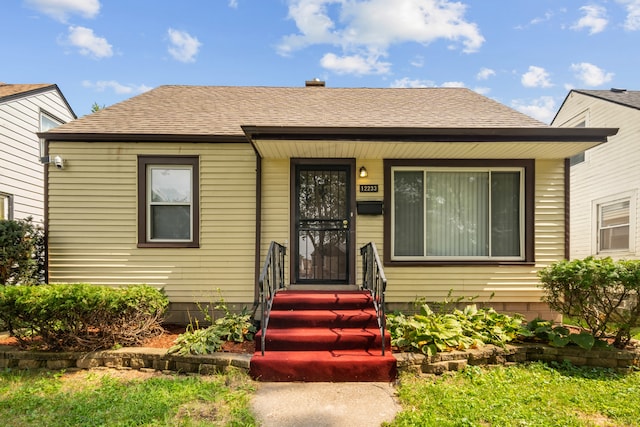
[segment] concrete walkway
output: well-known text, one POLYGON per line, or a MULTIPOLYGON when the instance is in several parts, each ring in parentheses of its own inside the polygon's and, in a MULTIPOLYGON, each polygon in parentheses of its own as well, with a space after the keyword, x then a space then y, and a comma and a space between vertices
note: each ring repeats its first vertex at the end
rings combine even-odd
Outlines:
POLYGON ((259 425, 263 427, 369 427, 380 426, 382 422, 392 421, 400 408, 395 396, 395 390, 392 384, 375 382, 343 383, 279 383, 258 383, 257 391, 252 399, 251 408, 259 425))

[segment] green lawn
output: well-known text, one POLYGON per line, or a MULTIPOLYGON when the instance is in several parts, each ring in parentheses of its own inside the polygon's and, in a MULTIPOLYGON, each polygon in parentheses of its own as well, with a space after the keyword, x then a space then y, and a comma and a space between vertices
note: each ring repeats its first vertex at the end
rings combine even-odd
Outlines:
MULTIPOLYGON (((465 371, 436 377, 417 377, 408 373, 401 376, 398 393, 403 409, 389 426, 545 426, 640 426, 640 372, 622 375, 606 369, 578 368, 568 365, 548 366, 540 362, 526 365, 489 368, 469 367, 465 371)), ((256 386, 245 373, 237 371, 211 376, 155 375, 150 378, 135 371, 100 370, 69 373, 57 372, 0 370, 0 425, 19 426, 255 426, 256 421, 250 412, 250 399, 256 386)))
POLYGON ((419 379, 411 375, 402 375, 398 392, 403 409, 390 426, 563 426, 640 426, 640 371, 623 376, 606 369, 577 368, 570 365, 550 366, 540 363, 534 364, 486 369, 471 366, 463 372, 430 379, 419 379))
POLYGON ((221 426, 254 426, 255 421, 249 410, 249 400, 254 388, 252 382, 246 374, 239 372, 209 376, 158 376, 139 378, 135 371, 95 371, 66 374, 46 372, 6 370, 0 372, 0 424, 8 426, 221 426))

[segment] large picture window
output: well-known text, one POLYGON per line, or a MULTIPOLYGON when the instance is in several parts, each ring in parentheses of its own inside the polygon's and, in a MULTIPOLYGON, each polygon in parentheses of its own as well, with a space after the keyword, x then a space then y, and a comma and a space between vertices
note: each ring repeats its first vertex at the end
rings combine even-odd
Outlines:
POLYGON ((143 201, 139 205, 139 225, 138 234, 139 246, 164 247, 198 247, 199 223, 198 190, 198 158, 193 156, 167 157, 145 157, 141 156, 138 160, 139 164, 139 198, 143 201))
POLYGON ((493 262, 510 261, 521 262, 532 256, 531 251, 527 251, 528 240, 526 206, 527 202, 526 181, 526 167, 518 165, 509 166, 500 161, 494 166, 467 166, 467 161, 458 166, 453 161, 449 164, 407 165, 390 166, 391 217, 389 222, 391 247, 391 261, 414 261, 493 262))

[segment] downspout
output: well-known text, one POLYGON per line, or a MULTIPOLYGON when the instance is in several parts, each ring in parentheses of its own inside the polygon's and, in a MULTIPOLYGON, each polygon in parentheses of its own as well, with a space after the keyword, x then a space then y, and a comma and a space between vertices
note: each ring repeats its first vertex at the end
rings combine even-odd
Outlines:
MULTIPOLYGON (((43 163, 43 201, 44 207, 43 217, 44 261, 44 278, 46 284, 50 283, 49 272, 49 246, 48 242, 49 228, 49 163, 43 163)), ((49 150, 49 141, 45 139, 43 156, 48 156, 49 150)))
POLYGON ((261 261, 260 257, 261 245, 261 226, 262 214, 261 203, 262 197, 261 188, 262 176, 261 161, 262 159, 252 142, 253 147, 256 152, 256 198, 255 202, 256 210, 255 215, 256 221, 255 228, 256 232, 255 236, 254 263, 254 299, 252 313, 255 313, 260 303, 260 298, 259 277, 261 269, 261 261))
POLYGON ((564 185, 565 189, 564 194, 564 204, 565 208, 564 210, 565 236, 564 243, 565 245, 564 256, 566 260, 570 260, 570 202, 571 198, 570 193, 570 159, 566 158, 564 161, 564 185))

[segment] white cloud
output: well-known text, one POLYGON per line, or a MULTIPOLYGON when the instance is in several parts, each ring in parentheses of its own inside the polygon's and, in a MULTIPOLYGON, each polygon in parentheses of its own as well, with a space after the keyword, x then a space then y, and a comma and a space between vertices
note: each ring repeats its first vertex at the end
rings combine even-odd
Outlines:
POLYGON ((112 90, 117 94, 133 94, 142 93, 148 91, 153 88, 145 85, 122 84, 114 80, 104 81, 99 81, 93 82, 86 80, 82 82, 83 87, 92 88, 99 92, 103 92, 108 89, 112 90))
POLYGON ((170 43, 168 50, 173 58, 181 62, 195 62, 195 57, 197 54, 201 45, 198 39, 183 31, 175 30, 171 28, 168 31, 170 43))
POLYGON ((496 75, 495 71, 491 69, 484 67, 477 73, 476 78, 478 80, 486 80, 490 77, 496 75))
POLYGON ((584 85, 592 87, 599 86, 612 80, 614 73, 606 72, 602 69, 590 63, 582 62, 584 63, 572 64, 571 68, 575 73, 576 78, 580 80, 584 85))
POLYGON ((237 8, 238 6, 238 0, 229 0, 229 7, 233 8, 237 8))
POLYGON ((370 56, 366 57, 359 55, 349 55, 340 57, 332 53, 326 53, 320 61, 322 67, 338 74, 353 74, 358 75, 381 74, 385 74, 389 72, 390 63, 386 62, 380 62, 376 56, 370 56))
POLYGON ((79 26, 70 26, 68 30, 68 42, 79 49, 81 54, 99 59, 100 58, 111 57, 113 53, 112 47, 105 38, 96 36, 92 29, 79 26))
POLYGON ((624 28, 627 30, 632 31, 640 30, 640 0, 617 0, 619 3, 624 5, 627 11, 627 17, 624 24, 624 28))
POLYGON ((603 31, 609 22, 606 18, 606 10, 604 7, 596 5, 587 5, 580 8, 580 10, 585 14, 570 28, 576 30, 580 30, 585 28, 589 29, 589 34, 595 34, 603 31))
POLYGON ((61 22, 66 22, 69 16, 76 14, 88 18, 94 18, 99 12, 100 8, 100 4, 99 0, 25 0, 27 5, 61 22))
POLYGON ((452 88, 461 88, 465 87, 465 84, 462 82, 454 81, 450 81, 448 82, 444 82, 441 86, 441 87, 452 88))
POLYGON ((473 91, 483 95, 487 95, 490 93, 491 89, 486 87, 475 87, 477 88, 473 88, 473 91))
POLYGON ((552 96, 543 96, 536 99, 526 102, 519 100, 512 101, 512 107, 519 111, 545 123, 550 123, 554 116, 556 111, 556 103, 552 96))
POLYGON ((417 55, 414 59, 410 61, 410 64, 415 67, 418 68, 422 68, 424 65, 424 57, 420 55, 417 55))
POLYGON ((535 18, 530 21, 530 25, 536 25, 545 22, 550 21, 554 15, 555 14, 551 11, 546 11, 548 12, 545 12, 544 16, 535 18))
POLYGON ((289 0, 289 18, 295 22, 299 32, 284 37, 278 48, 278 52, 285 56, 308 46, 325 44, 342 48, 344 57, 352 56, 355 52, 367 57, 384 56, 390 46, 407 42, 413 42, 426 45, 435 41, 442 39, 457 43, 464 52, 475 52, 484 43, 484 39, 475 23, 468 22, 464 17, 466 7, 463 3, 445 0, 289 0))
POLYGON ((552 85, 549 79, 549 74, 544 68, 535 66, 529 66, 528 72, 522 75, 521 82, 525 87, 538 87, 547 88, 552 86, 552 85))
POLYGON ((421 88, 434 87, 436 86, 434 82, 429 80, 412 79, 405 77, 406 78, 398 79, 391 83, 390 87, 395 88, 421 88))

